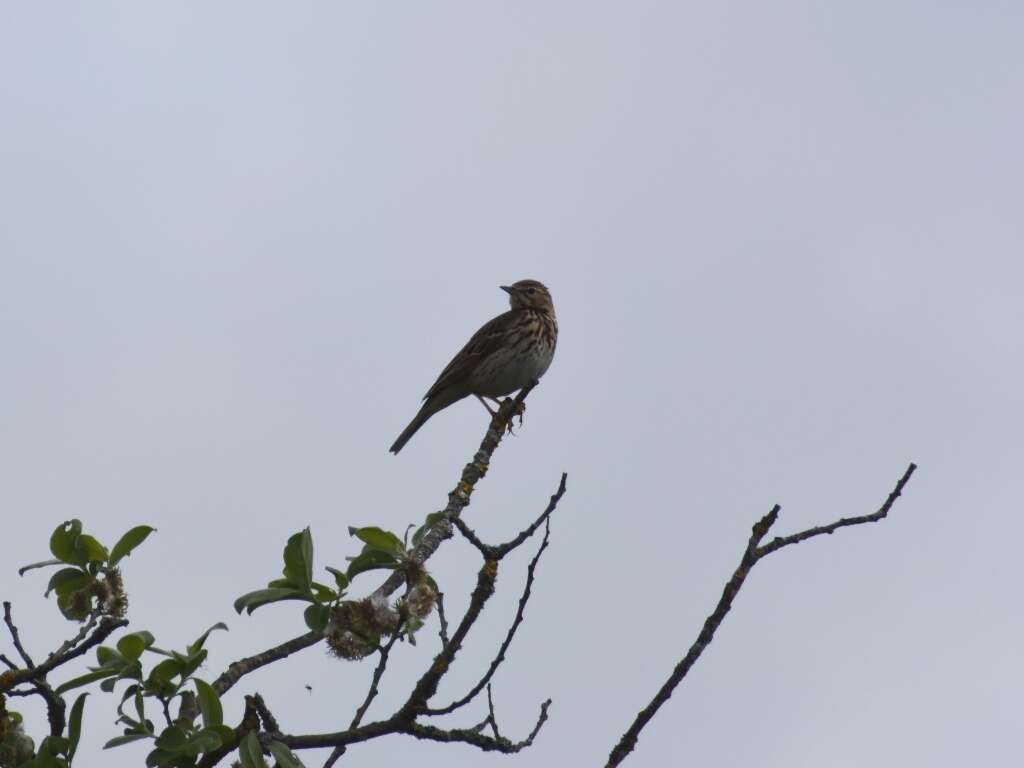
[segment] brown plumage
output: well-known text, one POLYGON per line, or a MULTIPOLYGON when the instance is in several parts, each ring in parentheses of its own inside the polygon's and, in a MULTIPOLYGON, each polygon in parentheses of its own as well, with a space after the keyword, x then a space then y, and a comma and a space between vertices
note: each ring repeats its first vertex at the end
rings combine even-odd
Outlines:
POLYGON ((550 294, 547 288, 537 280, 522 280, 510 286, 500 286, 509 294, 511 309, 493 319, 480 328, 444 369, 425 396, 423 406, 389 450, 397 454, 417 430, 434 414, 469 395, 474 395, 487 407, 484 397, 493 399, 510 394, 542 376, 552 361, 557 340, 557 324, 550 294))

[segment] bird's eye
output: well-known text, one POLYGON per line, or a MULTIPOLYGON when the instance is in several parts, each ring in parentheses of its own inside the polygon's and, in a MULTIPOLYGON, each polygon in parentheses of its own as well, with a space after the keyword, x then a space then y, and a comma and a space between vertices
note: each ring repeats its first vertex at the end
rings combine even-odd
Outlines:
POLYGON ((536 289, 531 287, 532 288, 529 288, 527 292, 529 295, 533 295, 536 293, 536 289))

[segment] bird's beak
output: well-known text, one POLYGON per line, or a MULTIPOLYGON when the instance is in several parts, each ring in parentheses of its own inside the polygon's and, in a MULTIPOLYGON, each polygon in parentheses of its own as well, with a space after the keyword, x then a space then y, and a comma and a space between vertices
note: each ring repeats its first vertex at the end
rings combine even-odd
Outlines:
POLYGON ((514 293, 513 292, 513 288, 509 286, 506 286, 502 285, 504 286, 499 286, 501 289, 510 294, 514 293))

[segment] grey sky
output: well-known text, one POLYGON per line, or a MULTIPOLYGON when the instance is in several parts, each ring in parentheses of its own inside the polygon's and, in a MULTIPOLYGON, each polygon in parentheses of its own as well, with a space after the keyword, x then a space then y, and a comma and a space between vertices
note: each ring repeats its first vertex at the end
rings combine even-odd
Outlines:
MULTIPOLYGON (((1019 604, 1022 397, 1021 392, 1024 6, 1011 2, 410 4, 115 3, 7 5, 0 15, 0 350, 0 500, 5 522, 2 588, 37 655, 71 629, 41 597, 46 575, 16 576, 16 566, 44 557, 50 530, 73 515, 104 541, 141 522, 160 529, 125 566, 133 629, 151 629, 163 646, 182 646, 218 619, 232 627, 211 640, 210 678, 232 660, 302 632, 300 611, 287 603, 237 618, 231 600, 275 577, 286 536, 310 524, 322 566, 357 552, 346 526, 376 523, 399 531, 440 506, 486 426, 480 406, 467 400, 431 420, 396 458, 386 452, 441 367, 479 325, 506 307, 499 284, 534 276, 552 288, 561 330, 557 358, 530 402, 523 431, 501 447, 467 514, 481 536, 504 540, 541 510, 564 468, 570 480, 525 624, 494 686, 504 733, 526 734, 543 699, 554 698, 549 724, 517 766, 597 765, 688 646, 736 563, 752 522, 779 501, 780 533, 876 509, 911 459, 921 466, 890 520, 778 553, 756 570, 708 653, 646 731, 630 764, 817 766, 996 764, 1019 752, 1023 624, 1019 604)), ((262 691, 288 731, 335 730, 348 722, 372 665, 336 663, 318 648, 245 680, 225 707, 237 719, 242 692, 262 691)), ((482 626, 442 688, 445 701, 476 680, 510 621, 529 552, 507 566, 482 626)), ((360 765, 482 765, 507 759, 395 738, 351 750, 360 765)), ((141 765, 143 748, 96 752, 113 733, 113 701, 97 693, 87 703, 86 765, 141 765)), ((471 588, 477 553, 453 541, 430 563, 455 612, 471 588)), ((432 623, 415 650, 402 646, 374 714, 387 714, 435 651, 432 623)))

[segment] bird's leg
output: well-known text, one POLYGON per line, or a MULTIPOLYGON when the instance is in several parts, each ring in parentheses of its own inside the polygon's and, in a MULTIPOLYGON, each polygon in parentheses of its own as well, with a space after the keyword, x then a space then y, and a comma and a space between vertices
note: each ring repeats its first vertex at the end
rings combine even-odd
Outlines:
MULTIPOLYGON (((519 416, 519 425, 521 428, 523 421, 523 417, 526 409, 525 402, 522 402, 512 408, 508 418, 507 427, 508 434, 513 435, 513 420, 515 416, 519 416)), ((510 405, 514 405, 514 399, 510 397, 501 402, 501 406, 510 405)))
MULTIPOLYGON (((479 401, 485 408, 488 412, 491 415, 492 419, 498 417, 498 410, 496 409, 492 410, 483 396, 475 395, 479 401)), ((498 405, 497 401, 494 402, 498 405)))

